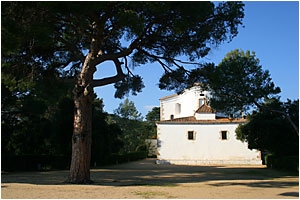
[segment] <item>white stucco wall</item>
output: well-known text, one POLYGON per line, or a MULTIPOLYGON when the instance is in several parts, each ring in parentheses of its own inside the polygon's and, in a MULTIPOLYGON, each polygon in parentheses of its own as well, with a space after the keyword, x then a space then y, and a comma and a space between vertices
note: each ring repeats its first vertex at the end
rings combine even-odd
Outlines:
POLYGON ((168 163, 173 164, 189 164, 193 165, 204 164, 261 164, 260 152, 255 150, 249 150, 246 143, 243 143, 235 138, 235 130, 238 124, 164 124, 158 124, 158 130, 157 134, 158 144, 158 156, 157 163, 160 164, 168 163), (195 131, 195 140, 188 140, 187 137, 188 131, 195 131), (221 131, 228 131, 228 140, 221 140, 221 131))
POLYGON ((185 117, 193 116, 195 112, 199 107, 199 100, 201 99, 208 98, 210 94, 206 91, 201 92, 199 87, 194 87, 177 96, 175 96, 168 98, 160 100, 161 112, 161 120, 169 120, 171 115, 174 115, 174 118, 178 118, 185 117), (181 112, 180 113, 176 112, 176 104, 180 104, 181 110, 180 108, 181 112), (200 94, 204 94, 204 96, 200 96, 200 94))

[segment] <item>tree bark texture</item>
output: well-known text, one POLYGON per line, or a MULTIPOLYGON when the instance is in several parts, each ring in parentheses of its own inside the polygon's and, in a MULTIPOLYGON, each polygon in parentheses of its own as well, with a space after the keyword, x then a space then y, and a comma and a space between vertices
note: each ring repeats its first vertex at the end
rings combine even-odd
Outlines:
POLYGON ((72 156, 70 169, 70 173, 68 182, 73 183, 90 183, 90 164, 91 154, 92 132, 92 111, 93 89, 91 85, 93 79, 93 75, 95 71, 95 67, 92 62, 93 59, 91 55, 87 55, 84 63, 82 69, 80 76, 79 75, 78 80, 73 92, 74 96, 74 127, 72 139, 72 156))

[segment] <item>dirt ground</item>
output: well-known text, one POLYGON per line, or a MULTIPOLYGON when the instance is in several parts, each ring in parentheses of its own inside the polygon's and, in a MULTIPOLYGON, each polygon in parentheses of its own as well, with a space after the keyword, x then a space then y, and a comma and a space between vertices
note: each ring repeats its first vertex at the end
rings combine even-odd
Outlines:
POLYGON ((154 199, 211 199, 215 198, 220 199, 256 199, 299 198, 299 179, 298 175, 291 175, 283 172, 267 169, 263 166, 189 166, 167 165, 156 165, 154 159, 147 159, 145 160, 111 166, 91 170, 91 177, 94 183, 89 185, 75 185, 62 183, 67 179, 68 171, 2 173, 1 178, 1 194, 2 198, 11 198, 15 199, 20 198, 26 199, 27 198, 58 199, 62 198, 81 199, 141 199, 147 198, 154 199))

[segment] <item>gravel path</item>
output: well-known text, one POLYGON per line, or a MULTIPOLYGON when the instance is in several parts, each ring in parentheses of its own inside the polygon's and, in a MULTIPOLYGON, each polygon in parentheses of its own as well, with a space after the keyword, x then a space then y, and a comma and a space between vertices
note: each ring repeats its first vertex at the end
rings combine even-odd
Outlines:
POLYGON ((189 166, 167 165, 156 165, 154 159, 147 159, 145 160, 111 166, 91 170, 91 177, 94 183, 90 185, 75 185, 62 183, 66 180, 69 171, 30 172, 8 173, 2 173, 1 178, 1 194, 2 198, 28 198, 33 199, 37 198, 50 199, 70 198, 73 199, 81 198, 86 199, 118 199, 122 198, 137 199, 142 199, 146 198, 155 199, 175 198, 184 199, 210 199, 214 198, 221 199, 239 199, 243 198, 250 199, 258 199, 299 198, 299 177, 295 175, 290 175, 286 173, 268 169, 263 166, 189 166))

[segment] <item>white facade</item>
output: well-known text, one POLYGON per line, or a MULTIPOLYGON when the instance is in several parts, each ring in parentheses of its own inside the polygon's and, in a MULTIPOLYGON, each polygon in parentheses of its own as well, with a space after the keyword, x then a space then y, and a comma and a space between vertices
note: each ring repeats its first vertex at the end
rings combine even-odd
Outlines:
POLYGON ((157 144, 158 148, 157 159, 157 164, 185 164, 192 165, 215 164, 262 164, 260 151, 248 149, 247 144, 237 140, 235 130, 240 123, 245 123, 246 119, 217 118, 215 111, 204 102, 204 105, 200 106, 200 100, 207 98, 207 93, 203 92, 204 96, 200 96, 201 92, 194 87, 180 95, 166 97, 161 99, 161 121, 157 123, 157 144), (181 107, 177 107, 179 103, 181 107))
POLYGON ((238 125, 237 123, 225 124, 182 124, 160 124, 158 132, 158 158, 157 163, 162 164, 166 163, 175 164, 252 164, 261 164, 260 152, 253 150, 249 150, 246 143, 243 143, 235 138, 235 130, 238 125), (188 131, 193 131, 195 135, 193 140, 188 140, 188 131), (227 131, 227 139, 222 141, 221 135, 221 131, 227 131))
POLYGON ((208 97, 209 93, 206 91, 201 92, 200 87, 196 86, 192 88, 191 88, 180 95, 174 95, 160 99, 161 116, 161 120, 167 120, 171 119, 172 114, 174 118, 179 118, 184 117, 193 116, 196 110, 204 103, 204 99, 208 97))

